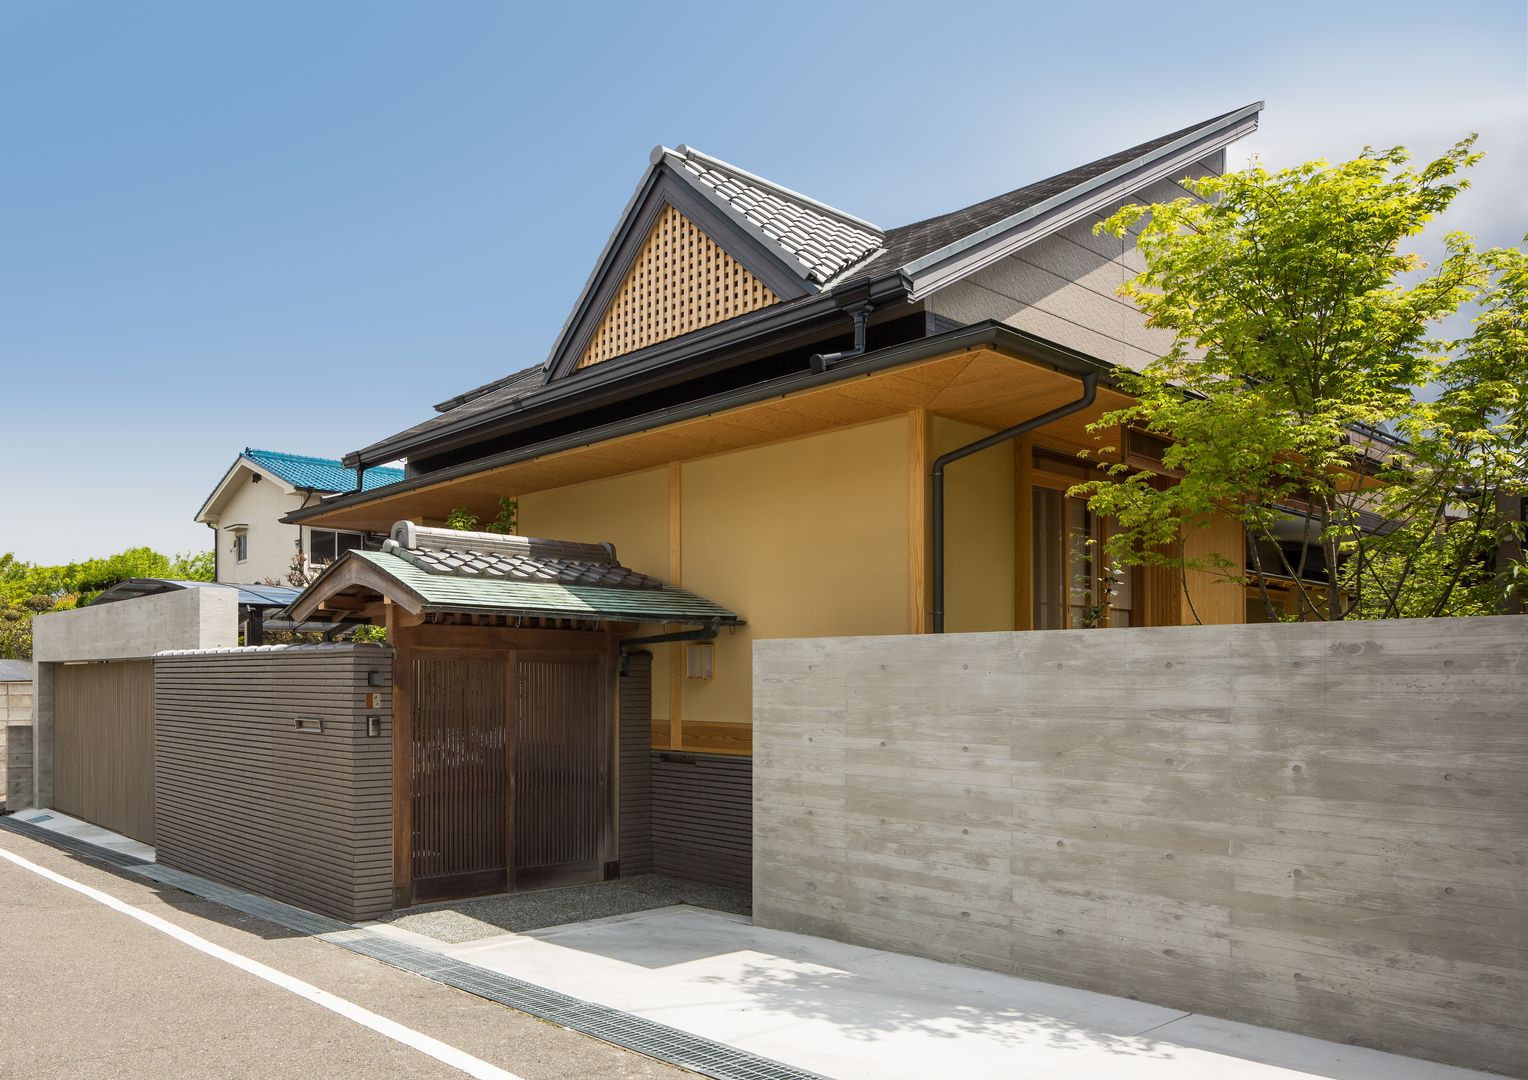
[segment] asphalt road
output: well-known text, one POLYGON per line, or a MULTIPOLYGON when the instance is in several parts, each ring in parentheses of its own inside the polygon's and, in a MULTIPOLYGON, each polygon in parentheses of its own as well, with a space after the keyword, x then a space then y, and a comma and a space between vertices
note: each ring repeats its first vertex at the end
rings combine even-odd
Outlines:
POLYGON ((387 965, 161 885, 118 873, 20 836, 0 831, 0 849, 163 920, 285 977, 304 982, 410 1030, 390 1036, 195 946, 0 856, 0 1078, 242 1077, 365 1078, 459 1077, 470 1074, 414 1046, 432 1039, 454 1052, 528 1080, 575 1077, 690 1077, 687 1073, 387 965))

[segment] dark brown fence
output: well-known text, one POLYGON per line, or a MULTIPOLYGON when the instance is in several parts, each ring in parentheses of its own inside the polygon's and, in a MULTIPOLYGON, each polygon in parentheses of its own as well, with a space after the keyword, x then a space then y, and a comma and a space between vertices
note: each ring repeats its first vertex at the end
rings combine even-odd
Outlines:
POLYGON ((626 657, 625 669, 619 680, 619 722, 620 730, 619 783, 619 858, 621 876, 652 872, 651 799, 651 741, 652 653, 635 651, 626 657))
POLYGON ((377 916, 390 909, 392 896, 391 650, 376 645, 318 645, 162 654, 155 661, 157 788, 156 836, 159 862, 348 921, 377 916))
POLYGON ((154 663, 147 660, 57 665, 55 701, 52 808, 149 844, 155 843, 154 663))
POLYGON ((666 752, 651 755, 653 870, 670 876, 749 889, 752 878, 752 761, 746 758, 666 752))

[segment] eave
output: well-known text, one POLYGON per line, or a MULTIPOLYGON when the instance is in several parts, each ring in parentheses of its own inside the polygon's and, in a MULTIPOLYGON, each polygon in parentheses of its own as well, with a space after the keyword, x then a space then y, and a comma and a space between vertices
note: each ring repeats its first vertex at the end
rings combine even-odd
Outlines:
POLYGON ((809 334, 820 335, 848 330, 843 308, 864 298, 884 308, 907 300, 907 282, 899 275, 893 274, 842 286, 792 302, 781 304, 575 371, 509 404, 464 416, 460 422, 439 424, 424 435, 390 437, 343 457, 346 467, 359 468, 361 463, 427 457, 599 407, 736 365, 743 356, 773 342, 783 345, 809 334))
MULTIPOLYGON (((511 496, 719 452, 931 408, 954 418, 998 428, 1042 411, 1076 394, 1076 378, 1084 373, 1113 370, 1107 363, 1002 324, 989 322, 882 349, 840 363, 823 372, 806 371, 522 447, 362 493, 338 497, 290 515, 283 520, 357 528, 385 528, 400 517, 444 518, 466 482, 511 496)), ((1101 390, 1101 408, 1124 406, 1125 397, 1101 390)))

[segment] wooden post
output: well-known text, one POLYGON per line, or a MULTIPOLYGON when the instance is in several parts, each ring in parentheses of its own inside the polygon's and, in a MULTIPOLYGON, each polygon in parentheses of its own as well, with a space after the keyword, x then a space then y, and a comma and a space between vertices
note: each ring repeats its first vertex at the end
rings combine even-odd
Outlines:
MULTIPOLYGON (((675 586, 683 585, 682 514, 682 463, 674 462, 669 465, 669 583, 675 586)), ((683 731, 684 659, 683 649, 674 645, 666 645, 669 656, 669 749, 683 749, 683 731)))
POLYGON ((927 634, 929 619, 928 591, 929 510, 930 492, 929 483, 931 430, 930 415, 926 409, 917 409, 909 413, 908 450, 908 549, 909 553, 908 606, 908 632, 912 634, 927 634))
POLYGON ((389 599, 383 599, 384 621, 388 643, 394 650, 391 693, 393 709, 392 754, 393 880, 394 907, 408 907, 413 901, 412 865, 412 658, 408 645, 408 614, 389 599))
POLYGON ((1015 440, 1015 492, 1014 515, 1015 538, 1014 589, 1014 629, 1019 630, 1033 630, 1034 599, 1033 595, 1034 569, 1033 479, 1034 459, 1033 441, 1030 435, 1024 435, 1015 440))

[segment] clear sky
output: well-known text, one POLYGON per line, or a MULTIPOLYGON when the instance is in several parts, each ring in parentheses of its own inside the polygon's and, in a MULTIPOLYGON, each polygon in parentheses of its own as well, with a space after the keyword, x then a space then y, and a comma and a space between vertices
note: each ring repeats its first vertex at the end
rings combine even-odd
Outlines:
POLYGON ((949 210, 1256 99, 1267 100, 1260 133, 1237 147, 1275 164, 1398 143, 1432 154, 1473 130, 1489 155, 1450 222, 1492 243, 1511 243, 1528 230, 1528 8, 1522 0, 1125 4, 1000 2, 531 5, 497 2, 96 2, 0 0, 0 550, 49 563, 147 544, 169 551, 207 548, 209 531, 190 519, 244 445, 336 456, 426 417, 433 402, 542 359, 657 143, 687 143, 888 227, 949 210))

